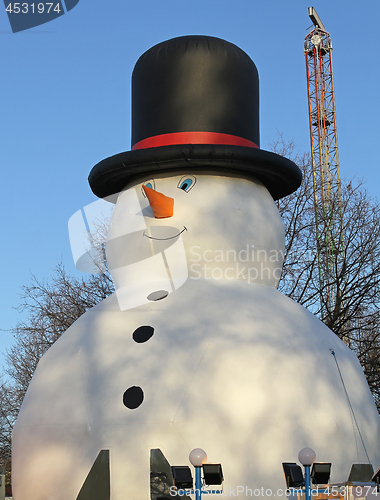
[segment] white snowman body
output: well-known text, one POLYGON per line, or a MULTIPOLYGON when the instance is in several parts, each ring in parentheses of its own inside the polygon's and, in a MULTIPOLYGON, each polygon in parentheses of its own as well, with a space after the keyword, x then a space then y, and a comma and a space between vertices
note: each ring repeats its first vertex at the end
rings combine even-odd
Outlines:
POLYGON ((379 435, 379 417, 360 365, 354 354, 313 315, 277 290, 284 238, 280 219, 275 205, 264 185, 252 180, 193 173, 184 175, 139 180, 119 196, 109 233, 110 242, 120 237, 119 244, 109 244, 109 263, 118 292, 81 316, 41 359, 26 396, 14 430, 13 447, 14 500, 76 500, 90 470, 101 450, 109 450, 111 499, 148 499, 150 495, 150 450, 160 449, 171 465, 187 465, 189 451, 197 447, 206 450, 209 462, 221 462, 225 476, 224 491, 229 496, 251 497, 254 490, 271 491, 278 497, 285 488, 281 462, 297 462, 298 451, 307 445, 317 452, 317 460, 332 462, 332 481, 343 481, 348 475, 351 464, 371 461, 375 469, 380 466, 379 435), (174 198, 174 216, 168 219, 154 219, 140 184, 153 181, 156 190, 174 198), (138 197, 145 228, 131 232, 128 218, 137 216, 130 208, 130 191, 138 197), (127 393, 131 387, 141 392, 142 398, 135 408, 129 408, 127 393), (133 308, 128 308, 127 290, 131 282, 137 295, 133 308), (161 301, 145 299, 149 294, 159 290, 169 292, 161 301), (185 279, 183 266, 184 254, 187 263, 185 279), (143 277, 141 286, 134 272, 143 277), (128 248, 122 247, 126 240, 132 245, 128 248))

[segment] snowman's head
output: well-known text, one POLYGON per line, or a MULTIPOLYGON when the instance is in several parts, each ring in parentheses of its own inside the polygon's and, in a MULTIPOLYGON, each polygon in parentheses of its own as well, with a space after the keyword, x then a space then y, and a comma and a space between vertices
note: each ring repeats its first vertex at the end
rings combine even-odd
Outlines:
POLYGON ((185 280, 202 278, 222 281, 241 280, 273 286, 278 286, 283 261, 284 231, 277 208, 267 189, 258 181, 238 176, 224 176, 219 174, 191 171, 182 174, 139 178, 132 182, 119 195, 111 222, 106 250, 108 262, 116 287, 122 287, 131 279, 139 283, 165 280, 169 277, 175 285, 185 280))

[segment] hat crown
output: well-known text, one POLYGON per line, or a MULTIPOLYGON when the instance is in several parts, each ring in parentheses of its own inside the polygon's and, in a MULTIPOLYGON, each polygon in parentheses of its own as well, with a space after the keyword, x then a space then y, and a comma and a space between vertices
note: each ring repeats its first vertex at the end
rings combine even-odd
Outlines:
POLYGON ((300 169, 291 161, 279 155, 260 149, 259 136, 259 80, 256 66, 246 53, 233 44, 217 38, 197 35, 175 38, 158 44, 143 54, 136 63, 132 77, 132 150, 123 152, 105 159, 93 167, 89 176, 90 187, 99 198, 112 195, 125 188, 130 181, 139 177, 161 173, 169 174, 193 170, 245 177, 261 181, 275 200, 290 194, 299 187, 302 177, 300 169))
POLYGON ((235 136, 254 142, 259 148, 259 81, 256 66, 246 53, 233 44, 214 37, 204 36, 184 36, 165 41, 151 48, 140 57, 135 66, 132 77, 132 147, 143 140, 161 135, 185 132, 208 132, 235 136))

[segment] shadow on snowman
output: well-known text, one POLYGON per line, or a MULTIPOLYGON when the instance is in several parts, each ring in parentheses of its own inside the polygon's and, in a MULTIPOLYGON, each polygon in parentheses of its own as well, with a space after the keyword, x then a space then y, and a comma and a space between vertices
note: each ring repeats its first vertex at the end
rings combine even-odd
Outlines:
POLYGON ((100 198, 118 195, 106 243, 107 261, 117 292, 82 316, 40 360, 13 431, 13 479, 15 500, 105 500, 170 498, 171 477, 169 464, 181 464, 192 448, 203 447, 211 461, 223 463, 226 492, 243 486, 246 498, 254 489, 286 490, 280 463, 295 458, 302 447, 311 446, 318 452, 318 459, 333 462, 332 480, 342 481, 353 462, 369 462, 379 467, 379 418, 361 368, 354 354, 315 316, 277 291, 284 253, 284 230, 274 201, 297 190, 302 178, 299 168, 287 158, 259 149, 259 89, 257 68, 247 54, 229 42, 206 36, 185 36, 157 44, 139 58, 132 76, 132 150, 107 158, 95 166, 88 177, 92 191, 100 198))

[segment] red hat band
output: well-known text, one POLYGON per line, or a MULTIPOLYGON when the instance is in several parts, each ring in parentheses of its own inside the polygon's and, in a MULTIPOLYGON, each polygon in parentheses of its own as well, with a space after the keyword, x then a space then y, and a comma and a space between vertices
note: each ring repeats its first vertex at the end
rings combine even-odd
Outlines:
POLYGON ((146 149, 150 148, 173 145, 186 144, 212 144, 240 146, 255 148, 260 147, 252 141, 240 137, 228 134, 212 132, 204 132, 198 131, 196 132, 179 132, 159 135, 147 138, 140 141, 133 145, 132 150, 146 149))

